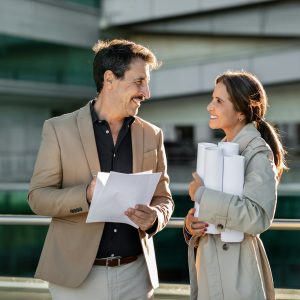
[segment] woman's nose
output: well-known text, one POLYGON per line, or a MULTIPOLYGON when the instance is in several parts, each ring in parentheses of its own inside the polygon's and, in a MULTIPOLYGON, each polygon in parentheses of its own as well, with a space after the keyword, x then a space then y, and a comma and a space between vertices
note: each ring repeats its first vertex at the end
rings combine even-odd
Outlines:
POLYGON ((207 106, 207 110, 208 112, 212 110, 212 102, 210 102, 207 106))

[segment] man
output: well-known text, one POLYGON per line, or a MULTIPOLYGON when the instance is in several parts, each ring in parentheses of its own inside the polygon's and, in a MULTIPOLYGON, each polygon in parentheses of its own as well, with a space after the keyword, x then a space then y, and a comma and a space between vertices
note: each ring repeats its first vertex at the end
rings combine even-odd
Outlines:
MULTIPOLYGON (((136 116, 142 103, 150 97, 149 84, 151 70, 159 67, 156 58, 150 50, 142 46, 126 40, 113 40, 108 42, 99 42, 94 46, 95 56, 93 66, 94 78, 98 93, 95 99, 77 111, 45 121, 42 140, 28 194, 29 205, 36 214, 51 216, 52 219, 36 273, 36 277, 50 282, 49 286, 53 299, 152 299, 153 290, 159 285, 152 236, 161 230, 167 223, 173 211, 174 205, 169 188, 169 178, 166 172, 166 161, 162 131, 157 127, 136 116), (95 176, 100 170, 104 172, 115 171, 125 173, 133 173, 151 170, 162 174, 151 202, 150 206, 139 205, 127 209, 125 213, 140 229, 121 223, 85 223, 95 186, 95 176)), ((110 200, 114 209, 114 199, 110 200)))

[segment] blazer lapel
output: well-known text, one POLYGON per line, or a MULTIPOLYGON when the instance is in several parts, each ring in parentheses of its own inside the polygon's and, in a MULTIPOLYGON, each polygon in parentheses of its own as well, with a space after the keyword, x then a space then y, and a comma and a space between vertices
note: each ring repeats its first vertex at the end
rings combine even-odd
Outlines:
POLYGON ((80 109, 78 115, 77 119, 77 123, 82 143, 83 147, 88 163, 92 176, 97 174, 100 170, 100 167, 98 154, 95 139, 94 131, 90 112, 90 105, 88 102, 88 104, 80 109))
POLYGON ((135 117, 135 121, 132 123, 131 128, 132 145, 133 163, 133 173, 142 172, 143 156, 144 149, 143 144, 144 146, 143 137, 144 139, 143 128, 141 122, 136 118, 135 117))

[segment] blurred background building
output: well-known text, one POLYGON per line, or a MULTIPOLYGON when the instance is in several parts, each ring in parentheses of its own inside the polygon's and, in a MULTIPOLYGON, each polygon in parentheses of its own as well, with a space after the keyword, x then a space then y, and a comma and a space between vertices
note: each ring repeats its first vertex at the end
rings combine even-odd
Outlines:
MULTIPOLYGON (((244 69, 257 75, 266 88, 270 105, 267 117, 281 132, 285 146, 289 153, 288 160, 290 171, 284 175, 280 187, 280 196, 286 199, 278 204, 279 218, 299 218, 300 204, 300 190, 298 186, 300 163, 300 2, 291 0, 102 0, 1 0, 0 7, 0 213, 30 212, 26 203, 26 191, 32 172, 40 142, 42 126, 45 119, 77 109, 96 95, 92 77, 93 45, 98 39, 113 38, 126 38, 150 47, 163 63, 162 67, 151 74, 151 99, 142 106, 139 115, 147 120, 156 124, 164 130, 169 169, 176 206, 175 216, 183 217, 189 204, 186 195, 180 186, 186 187, 196 166, 196 151, 198 142, 220 140, 222 132, 209 130, 206 107, 210 100, 215 77, 227 69, 244 69)), ((270 246, 275 258, 271 259, 276 284, 300 287, 300 262, 296 260, 300 245, 295 235, 286 234, 286 239, 291 240, 289 253, 291 264, 284 265, 275 255, 277 250, 279 257, 286 249, 283 245, 271 244, 277 237, 272 233, 266 233, 266 248, 270 246)), ((12 258, 2 253, 0 245, 0 258, 6 260, 6 273, 10 274, 19 254, 12 258)), ((160 274, 168 280, 172 271, 172 266, 162 266, 160 274)), ((31 253, 38 257, 40 249, 29 245, 31 253)), ((186 268, 179 276, 179 280, 187 280, 186 268)), ((7 244, 11 244, 11 235, 4 231, 7 244)), ((32 275, 32 264, 22 274, 32 275)), ((17 251, 15 243, 12 250, 17 251)), ((24 252, 24 240, 21 248, 24 252)), ((163 241, 158 236, 158 243, 163 241)))
POLYGON ((188 1, 174 0, 11 0, 0 0, 0 183, 28 183, 33 167, 39 145, 42 124, 45 119, 77 108, 95 96, 92 74, 93 53, 90 49, 97 39, 115 37, 132 39, 150 47, 163 62, 162 68, 152 74, 151 84, 152 98, 141 110, 140 115, 164 129, 170 167, 171 178, 176 182, 186 181, 195 165, 195 148, 198 142, 219 139, 223 134, 209 129, 206 107, 210 100, 214 79, 220 73, 228 69, 244 69, 255 73, 266 87, 270 102, 267 118, 281 130, 289 155, 290 172, 282 178, 284 182, 296 180, 294 172, 299 165, 296 158, 299 154, 300 136, 300 103, 298 99, 300 92, 300 6, 299 1, 251 0, 192 0, 188 1))

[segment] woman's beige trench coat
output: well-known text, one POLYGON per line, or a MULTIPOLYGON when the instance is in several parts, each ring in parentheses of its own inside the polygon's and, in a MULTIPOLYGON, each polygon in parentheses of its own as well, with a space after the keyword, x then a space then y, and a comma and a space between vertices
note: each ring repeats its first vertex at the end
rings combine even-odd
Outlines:
POLYGON ((255 126, 251 123, 246 125, 232 141, 240 145, 240 152, 245 158, 245 180, 242 198, 205 188, 201 197, 199 219, 220 227, 241 231, 245 233, 245 239, 240 243, 226 243, 222 242, 219 235, 208 235, 198 238, 185 235, 186 240, 189 244, 189 262, 191 289, 191 300, 273 300, 275 296, 272 276, 268 260, 262 243, 258 235, 267 230, 272 222, 276 208, 277 194, 276 170, 273 161, 273 154, 269 147, 261 137, 255 126), (194 256, 194 247, 197 247, 196 262, 194 256))

